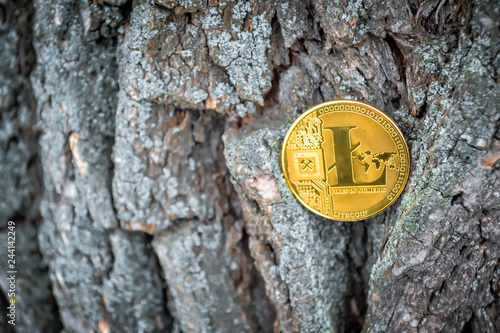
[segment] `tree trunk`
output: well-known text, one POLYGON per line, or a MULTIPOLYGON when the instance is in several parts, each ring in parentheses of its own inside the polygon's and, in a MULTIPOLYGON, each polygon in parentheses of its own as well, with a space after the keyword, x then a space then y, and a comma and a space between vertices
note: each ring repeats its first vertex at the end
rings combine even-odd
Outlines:
MULTIPOLYGON (((14 327, 2 316, 0 326, 9 332, 175 332, 500 332, 500 81, 500 8, 495 0, 390 0, 192 1, 168 0, 35 0, 0 0, 1 109, 0 138, 0 234, 7 240, 7 220, 16 221, 16 237, 18 321, 14 327), (290 193, 280 167, 280 148, 289 125, 306 109, 318 103, 342 97, 373 103, 392 117, 405 133, 411 152, 411 171, 407 187, 396 203, 384 213, 362 222, 346 223, 327 220, 308 211, 290 193)), ((4 308, 8 305, 7 255, 1 258, 2 275, 0 305, 4 308)))

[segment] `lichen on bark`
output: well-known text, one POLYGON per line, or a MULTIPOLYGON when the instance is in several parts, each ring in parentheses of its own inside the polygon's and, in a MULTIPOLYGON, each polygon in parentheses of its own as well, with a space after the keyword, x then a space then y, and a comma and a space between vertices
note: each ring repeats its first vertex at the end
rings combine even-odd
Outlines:
POLYGON ((1 72, 0 176, 4 186, 0 196, 0 224, 12 218, 20 225, 20 263, 35 274, 24 274, 19 293, 22 324, 14 329, 24 333, 29 322, 40 332, 58 332, 58 317, 66 332, 397 332, 498 331, 499 285, 500 126, 498 69, 500 65, 500 10, 494 1, 336 0, 280 1, 177 0, 35 1, 0 1, 0 52, 5 60, 1 72), (362 223, 342 223, 318 217, 301 206, 288 189, 280 165, 281 143, 290 124, 308 108, 325 100, 351 98, 372 103, 394 118, 405 135, 411 150, 411 176, 401 198, 385 212, 362 223), (34 36, 23 36, 23 27, 32 27, 34 36), (37 310, 38 302, 58 305, 37 310))

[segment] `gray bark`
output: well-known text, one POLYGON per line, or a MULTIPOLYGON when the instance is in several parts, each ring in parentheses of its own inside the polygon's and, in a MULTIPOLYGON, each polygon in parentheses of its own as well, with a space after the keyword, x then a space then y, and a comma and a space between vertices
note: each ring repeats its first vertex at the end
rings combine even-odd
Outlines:
MULTIPOLYGON (((113 0, 101 1, 51 0, 21 1, 0 0, 1 103, 0 148, 0 234, 6 240, 6 221, 15 219, 17 236, 19 324, 13 327, 0 317, 1 328, 14 332, 108 332, 500 332, 500 264, 500 110, 500 8, 494 0, 284 1, 113 0), (411 171, 407 187, 396 203, 384 213, 362 222, 344 223, 319 218, 299 204, 285 184, 279 161, 282 141, 291 122, 303 111, 319 102, 339 98, 357 99, 374 104, 394 118, 406 136, 411 152, 411 171)), ((7 305, 7 296, 0 296, 0 306, 7 305)), ((6 273, 6 255, 0 265, 6 273)))
POLYGON ((37 231, 41 221, 39 206, 43 191, 42 173, 39 156, 38 141, 39 132, 36 127, 36 99, 32 90, 29 77, 35 63, 35 55, 31 43, 32 31, 33 5, 30 1, 0 1, 0 221, 0 252, 2 256, 0 263, 0 306, 2 310, 0 320, 0 332, 55 332, 61 329, 56 302, 52 293, 48 272, 47 262, 42 259, 37 239, 37 231), (17 267, 22 267, 17 274, 16 300, 18 305, 16 326, 8 325, 7 308, 10 304, 8 274, 8 237, 7 220, 14 220, 16 224, 16 254, 15 258, 17 267))

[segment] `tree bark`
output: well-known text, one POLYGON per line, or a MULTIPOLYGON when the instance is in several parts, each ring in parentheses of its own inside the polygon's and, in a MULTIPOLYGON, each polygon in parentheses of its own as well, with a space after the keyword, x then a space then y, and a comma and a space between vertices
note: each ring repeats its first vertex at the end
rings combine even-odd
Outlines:
MULTIPOLYGON (((283 1, 77 0, 0 1, 0 53, 5 60, 1 72, 0 178, 4 189, 0 194, 0 232, 6 240, 8 219, 17 223, 19 325, 10 326, 2 316, 0 325, 8 332, 174 332, 500 332, 500 129, 500 9, 494 0, 283 1), (318 103, 342 97, 373 103, 392 117, 404 132, 411 151, 411 169, 407 187, 396 203, 380 215, 361 222, 345 223, 327 220, 308 211, 290 193, 280 167, 281 144, 290 125, 306 109, 318 103)), ((5 284, 0 283, 2 308, 8 302, 5 284)), ((6 272, 6 255, 0 265, 6 272)))

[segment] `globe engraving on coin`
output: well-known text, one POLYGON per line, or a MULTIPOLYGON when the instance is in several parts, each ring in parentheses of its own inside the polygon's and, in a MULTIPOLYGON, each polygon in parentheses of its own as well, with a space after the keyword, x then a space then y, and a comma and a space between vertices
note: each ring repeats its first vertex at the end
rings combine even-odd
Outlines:
POLYGON ((284 174, 289 187, 296 198, 311 211, 326 218, 342 221, 353 221, 362 220, 380 213, 394 203, 403 190, 409 176, 409 151, 402 133, 393 120, 376 108, 366 103, 350 100, 335 100, 320 104, 304 112, 291 126, 284 140, 281 161, 284 174))

